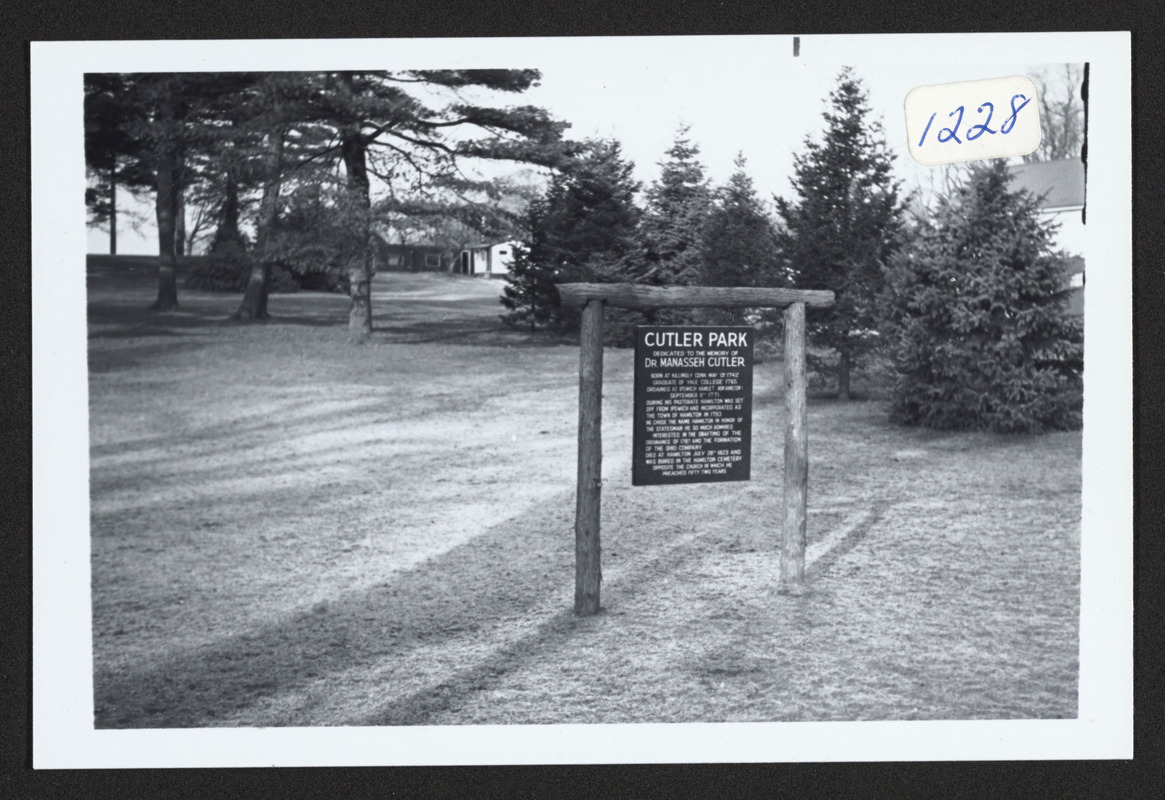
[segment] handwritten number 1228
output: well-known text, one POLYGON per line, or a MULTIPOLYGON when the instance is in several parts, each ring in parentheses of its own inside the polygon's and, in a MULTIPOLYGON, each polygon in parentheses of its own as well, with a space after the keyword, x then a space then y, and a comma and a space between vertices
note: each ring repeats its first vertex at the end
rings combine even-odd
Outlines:
MULTIPOLYGON (((989 127, 994 111, 994 104, 985 102, 977 108, 977 113, 982 114, 987 108, 987 117, 982 123, 969 126, 964 135, 968 141, 974 141, 985 133, 995 134, 1000 133, 1006 135, 1014 128, 1018 113, 1031 101, 1026 95, 1016 94, 1011 99, 1011 113, 1003 122, 997 131, 989 127), (1023 102, 1017 106, 1016 101, 1022 98, 1023 102)), ((947 116, 952 117, 958 114, 953 126, 940 129, 937 135, 938 142, 946 143, 952 140, 961 145, 964 141, 958 137, 958 129, 962 123, 965 110, 964 106, 959 106, 947 116)), ((919 141, 919 147, 923 146, 937 112, 933 112, 930 117, 919 141)))

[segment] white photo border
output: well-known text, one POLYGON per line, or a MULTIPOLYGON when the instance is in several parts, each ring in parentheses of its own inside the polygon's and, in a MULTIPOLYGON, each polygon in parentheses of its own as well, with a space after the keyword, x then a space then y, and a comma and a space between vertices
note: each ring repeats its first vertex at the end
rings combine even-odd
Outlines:
MULTIPOLYGON (((1132 657, 1133 653, 1131 68, 1129 33, 1056 33, 803 36, 800 58, 843 52, 829 60, 857 66, 931 64, 1089 63, 1088 198, 1088 262, 1086 355, 1079 693, 1079 717, 1073 720, 842 722, 325 728, 94 730, 91 626, 84 205, 76 201, 84 187, 82 93, 84 72, 253 71, 410 67, 538 66, 551 60, 610 58, 631 45, 661 58, 691 57, 691 37, 502 39, 41 42, 31 44, 33 372, 33 759, 35 768, 315 766, 1068 759, 1132 758, 1132 657)), ((789 36, 698 37, 711 47, 770 47, 782 57, 792 50, 789 36)), ((900 107, 876 109, 888 117, 902 114, 900 107)), ((917 84, 934 83, 921 68, 917 84)))

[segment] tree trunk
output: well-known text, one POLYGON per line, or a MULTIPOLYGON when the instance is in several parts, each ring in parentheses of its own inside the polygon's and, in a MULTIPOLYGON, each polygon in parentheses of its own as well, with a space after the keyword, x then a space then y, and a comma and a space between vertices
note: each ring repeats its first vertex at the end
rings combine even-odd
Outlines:
MULTIPOLYGON (((363 244, 361 251, 349 264, 350 293, 349 338, 355 342, 363 342, 372 335, 371 289, 372 265, 370 211, 370 188, 366 162, 367 143, 362 136, 360 122, 344 125, 341 135, 341 151, 347 174, 347 186, 358 216, 357 236, 363 244)), ((355 93, 352 74, 346 72, 337 74, 337 82, 341 90, 352 100, 355 93)))
POLYGON ((272 255, 272 240, 278 215, 278 201, 281 188, 281 161, 283 145, 283 131, 274 127, 268 134, 263 158, 264 180, 257 231, 256 254, 242 303, 233 316, 235 320, 252 321, 266 320, 269 316, 267 311, 272 255))
POLYGON ((180 183, 176 182, 175 192, 176 194, 175 217, 175 247, 176 255, 180 257, 186 255, 185 242, 186 244, 185 195, 184 190, 180 183))
POLYGON ((162 136, 157 150, 155 211, 158 231, 159 253, 159 275, 158 296, 151 309, 155 311, 166 311, 178 307, 176 277, 177 263, 177 250, 175 242, 176 220, 178 206, 180 134, 183 123, 173 97, 165 96, 158 110, 162 129, 162 136))
POLYGON ((372 255, 367 243, 369 236, 369 227, 367 222, 368 206, 368 194, 363 195, 365 206, 360 210, 365 220, 358 227, 366 244, 360 253, 350 262, 348 271, 350 283, 349 337, 353 342, 362 342, 368 339, 372 333, 371 283, 372 273, 372 255))
POLYGON ((159 155, 157 169, 156 214, 159 244, 159 282, 157 299, 151 308, 155 311, 166 311, 178 306, 176 282, 177 254, 175 244, 175 224, 177 203, 174 158, 169 152, 159 155))
POLYGON ((840 353, 839 368, 839 379, 838 399, 842 401, 848 401, 851 399, 850 392, 850 354, 844 350, 840 353))
POLYGON ((370 286, 370 282, 367 268, 361 259, 351 263, 348 272, 350 288, 349 339, 356 343, 364 342, 371 336, 372 330, 370 286))
POLYGON ((110 234, 110 255, 117 255, 117 216, 116 193, 116 160, 114 164, 111 168, 109 177, 110 185, 109 197, 110 209, 109 216, 110 234))
POLYGON ((256 258, 252 266, 246 290, 240 307, 233 315, 233 319, 240 321, 260 321, 268 319, 267 305, 270 274, 270 265, 260 252, 256 258))
POLYGON ((230 246, 240 245, 239 222, 238 183, 233 168, 228 168, 226 175, 226 188, 221 220, 212 242, 211 252, 230 246))

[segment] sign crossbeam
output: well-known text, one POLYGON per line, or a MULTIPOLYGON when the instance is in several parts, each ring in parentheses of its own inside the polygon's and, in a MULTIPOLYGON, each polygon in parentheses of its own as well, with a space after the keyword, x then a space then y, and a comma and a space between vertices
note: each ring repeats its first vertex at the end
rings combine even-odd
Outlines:
POLYGON ((826 290, 801 290, 780 288, 679 286, 661 287, 622 283, 599 284, 593 283, 564 283, 555 284, 562 306, 581 309, 588 301, 599 300, 613 307, 643 310, 666 308, 784 308, 798 302, 810 307, 826 308, 835 303, 834 292, 826 290))
POLYGON ((555 286, 562 306, 581 309, 578 477, 575 532, 576 538, 575 614, 594 615, 600 610, 601 565, 600 560, 602 342, 604 306, 643 310, 666 308, 784 308, 785 338, 785 403, 786 409, 783 529, 780 579, 782 591, 797 592, 804 590, 804 563, 808 467, 805 356, 805 307, 831 307, 835 299, 832 291, 744 287, 656 287, 631 284, 562 283, 555 286))

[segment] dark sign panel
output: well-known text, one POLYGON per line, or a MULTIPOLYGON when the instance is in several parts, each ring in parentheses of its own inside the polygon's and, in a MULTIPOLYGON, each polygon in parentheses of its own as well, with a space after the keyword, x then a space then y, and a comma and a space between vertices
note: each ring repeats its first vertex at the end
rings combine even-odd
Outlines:
POLYGON ((637 486, 683 483, 749 480, 750 462, 753 352, 756 329, 750 326, 638 326, 636 336, 632 484, 637 486))

